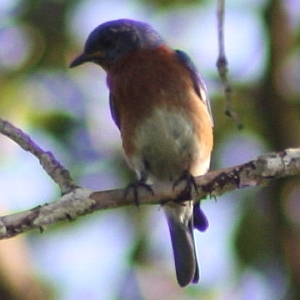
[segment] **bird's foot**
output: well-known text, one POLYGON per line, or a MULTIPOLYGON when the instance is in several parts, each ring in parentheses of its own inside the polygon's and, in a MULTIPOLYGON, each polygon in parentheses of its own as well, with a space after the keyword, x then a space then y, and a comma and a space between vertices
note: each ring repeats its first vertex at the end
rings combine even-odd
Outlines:
POLYGON ((133 182, 128 185, 125 190, 125 197, 127 198, 132 191, 133 194, 135 206, 139 206, 140 203, 139 198, 139 189, 142 188, 146 190, 152 194, 153 196, 154 194, 152 187, 148 184, 142 179, 141 179, 133 182))
POLYGON ((196 192, 198 191, 198 187, 194 178, 189 172, 184 172, 179 178, 174 181, 173 188, 174 190, 181 182, 185 182, 185 187, 183 191, 179 196, 177 199, 178 202, 185 201, 192 198, 191 191, 192 193, 192 187, 194 188, 196 192))

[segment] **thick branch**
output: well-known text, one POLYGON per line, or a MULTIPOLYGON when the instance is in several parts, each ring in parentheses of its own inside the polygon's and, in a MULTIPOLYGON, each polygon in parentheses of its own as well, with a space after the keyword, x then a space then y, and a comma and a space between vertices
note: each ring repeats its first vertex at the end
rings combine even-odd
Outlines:
MULTIPOLYGON (((92 191, 76 186, 71 178, 69 173, 51 153, 45 151, 32 141, 29 136, 8 122, 4 121, 0 117, 0 132, 13 140, 23 148, 37 157, 45 170, 54 181, 59 185, 64 196, 56 201, 25 211, 1 217, 0 218, 0 239, 8 238, 32 229, 39 228, 42 232, 48 225, 65 220, 72 220, 76 218, 98 210, 110 209, 134 204, 134 195, 128 195, 124 198, 125 192, 123 189, 106 191, 92 191)), ((242 188, 267 184, 270 180, 300 174, 300 149, 290 149, 280 152, 263 155, 247 163, 233 167, 210 172, 205 175, 195 178, 196 182, 199 187, 197 191, 194 191, 193 199, 200 199, 210 196, 217 196, 229 191, 242 188)), ((172 183, 152 186, 154 194, 142 188, 139 191, 139 199, 140 205, 147 204, 160 204, 162 205, 168 201, 174 201, 179 198, 185 187, 184 183, 177 186, 175 190, 172 183)))
MULTIPOLYGON (((0 217, 0 239, 8 238, 35 228, 40 228, 41 232, 49 225, 64 220, 71 220, 95 211, 115 208, 134 204, 133 195, 124 196, 124 190, 120 190, 98 191, 94 192, 83 188, 76 188, 69 193, 65 195, 60 199, 52 203, 37 207, 30 210, 6 216, 0 217)), ((263 155, 247 163, 233 167, 210 172, 205 175, 196 178, 196 182, 199 187, 196 197, 203 198, 207 196, 216 196, 232 190, 239 189, 251 186, 258 186, 267 184, 270 180, 300 174, 300 149, 289 149, 281 152, 263 155)), ((184 188, 184 184, 174 189, 171 184, 153 186, 154 195, 143 189, 139 189, 139 200, 141 205, 146 204, 163 204, 168 201, 176 200, 184 188)))

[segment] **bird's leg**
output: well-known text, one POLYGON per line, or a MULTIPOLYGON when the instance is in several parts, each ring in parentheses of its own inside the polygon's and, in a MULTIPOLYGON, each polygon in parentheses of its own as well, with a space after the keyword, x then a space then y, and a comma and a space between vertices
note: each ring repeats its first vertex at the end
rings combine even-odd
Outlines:
MULTIPOLYGON (((192 198, 191 191, 192 193, 192 188, 193 186, 196 192, 198 191, 198 187, 194 178, 188 171, 186 171, 174 182, 173 187, 174 189, 178 185, 183 181, 184 181, 186 185, 184 190, 183 191, 176 200, 176 202, 182 202, 192 198)), ((200 231, 204 231, 208 228, 209 224, 207 219, 204 213, 201 209, 200 206, 200 202, 196 202, 195 204, 194 202, 193 213, 193 226, 200 231)))
POLYGON ((146 178, 142 177, 141 178, 131 183, 126 187, 125 192, 125 197, 127 198, 129 194, 129 193, 133 192, 135 206, 139 206, 140 203, 139 198, 139 188, 143 188, 149 192, 153 195, 154 195, 154 193, 152 187, 148 184, 146 182, 146 178))
POLYGON ((173 188, 174 190, 181 182, 185 182, 185 186, 186 185, 183 191, 176 200, 177 201, 179 202, 189 200, 187 199, 192 199, 191 192, 192 192, 192 188, 193 186, 196 192, 198 191, 198 187, 194 178, 189 172, 190 171, 185 171, 179 178, 174 181, 173 188))

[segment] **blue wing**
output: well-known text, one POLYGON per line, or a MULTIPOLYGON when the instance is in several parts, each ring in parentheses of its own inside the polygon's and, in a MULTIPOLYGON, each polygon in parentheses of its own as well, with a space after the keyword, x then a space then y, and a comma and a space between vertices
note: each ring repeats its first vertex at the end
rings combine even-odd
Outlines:
POLYGON ((200 98, 207 106, 211 119, 212 127, 213 125, 213 119, 211 109, 210 100, 207 94, 206 86, 205 85, 198 72, 196 67, 188 55, 183 51, 179 50, 175 50, 175 52, 177 56, 181 63, 185 64, 184 65, 189 71, 194 84, 194 87, 196 92, 199 96, 200 98))
POLYGON ((110 93, 109 96, 109 104, 112 120, 113 118, 114 122, 119 129, 120 129, 120 121, 119 116, 116 110, 114 103, 114 97, 112 93, 110 93))

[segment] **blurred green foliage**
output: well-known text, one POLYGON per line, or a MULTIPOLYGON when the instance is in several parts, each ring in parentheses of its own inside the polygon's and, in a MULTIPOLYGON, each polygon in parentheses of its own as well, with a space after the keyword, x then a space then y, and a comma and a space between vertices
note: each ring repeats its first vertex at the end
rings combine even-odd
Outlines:
POLYGON ((178 7, 182 7, 190 5, 200 5, 208 1, 204 0, 188 0, 184 1, 180 0, 142 0, 147 4, 155 5, 157 8, 158 9, 164 9, 166 10, 170 8, 175 6, 178 7))
POLYGON ((76 126, 77 121, 74 117, 67 113, 62 111, 50 111, 45 113, 34 114, 31 119, 32 126, 39 128, 43 130, 47 133, 51 135, 59 140, 63 140, 72 133, 71 132, 76 126))

